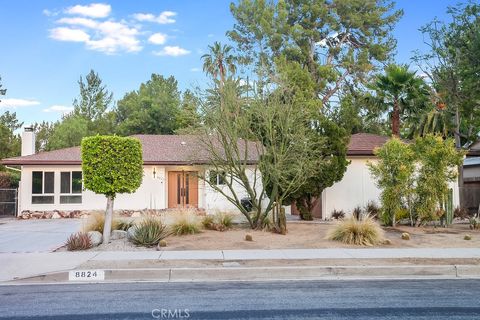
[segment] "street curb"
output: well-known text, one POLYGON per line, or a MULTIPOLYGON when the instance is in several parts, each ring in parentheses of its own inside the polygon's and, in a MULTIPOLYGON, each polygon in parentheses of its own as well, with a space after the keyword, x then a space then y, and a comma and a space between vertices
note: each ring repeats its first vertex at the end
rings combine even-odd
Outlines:
POLYGON ((223 267, 201 268, 168 268, 146 269, 105 269, 105 280, 99 281, 69 281, 69 272, 63 271, 35 276, 8 282, 10 284, 81 283, 141 282, 203 282, 226 281, 261 281, 284 280, 311 280, 334 279, 382 279, 397 278, 401 279, 430 278, 455 278, 462 279, 480 278, 480 265, 418 265, 414 266, 300 266, 278 267, 223 267))

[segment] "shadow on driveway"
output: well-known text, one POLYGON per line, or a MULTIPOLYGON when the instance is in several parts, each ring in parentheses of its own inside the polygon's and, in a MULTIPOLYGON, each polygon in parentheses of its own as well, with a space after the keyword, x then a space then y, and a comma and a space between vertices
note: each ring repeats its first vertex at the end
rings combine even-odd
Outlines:
POLYGON ((62 246, 70 234, 80 231, 80 228, 83 222, 81 219, 36 220, 28 220, 0 219, 0 253, 40 252, 50 252, 62 246))

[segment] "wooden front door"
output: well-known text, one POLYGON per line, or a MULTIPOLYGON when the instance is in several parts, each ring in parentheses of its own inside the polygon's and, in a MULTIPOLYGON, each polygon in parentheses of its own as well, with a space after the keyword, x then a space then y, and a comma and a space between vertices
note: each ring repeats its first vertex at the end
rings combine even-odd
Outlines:
POLYGON ((168 208, 188 208, 192 207, 197 208, 198 206, 198 181, 197 172, 191 171, 168 171, 168 208))

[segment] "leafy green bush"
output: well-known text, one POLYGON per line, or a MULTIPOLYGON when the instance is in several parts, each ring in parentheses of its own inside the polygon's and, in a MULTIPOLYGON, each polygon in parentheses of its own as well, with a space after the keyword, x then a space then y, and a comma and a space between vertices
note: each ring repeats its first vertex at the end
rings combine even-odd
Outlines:
POLYGON ((146 216, 143 220, 134 225, 134 231, 131 240, 134 244, 149 247, 158 245, 158 243, 169 235, 170 233, 166 225, 162 223, 161 219, 156 217, 150 216, 146 216))
POLYGON ((379 224, 370 217, 366 216, 360 221, 353 216, 348 218, 341 220, 328 232, 327 239, 355 245, 370 246, 383 243, 384 233, 379 224))
POLYGON ((137 138, 112 136, 103 136, 97 135, 88 137, 82 139, 81 150, 82 161, 83 181, 85 188, 99 194, 105 195, 107 199, 107 204, 105 224, 103 235, 103 242, 108 244, 110 237, 110 225, 112 221, 114 202, 116 195, 120 193, 133 193, 140 187, 143 177, 143 170, 142 147, 140 142, 137 138))
POLYGON ((176 216, 174 222, 171 227, 173 234, 180 235, 195 234, 200 232, 201 224, 197 215, 189 211, 185 211, 187 212, 183 212, 176 216))
POLYGON ((375 150, 375 154, 380 160, 376 163, 368 163, 370 171, 376 182, 377 187, 381 190, 381 197, 382 209, 380 218, 385 225, 394 226, 396 222, 396 212, 403 207, 409 196, 411 189, 413 173, 415 168, 414 163, 415 159, 415 155, 409 145, 397 138, 392 138, 380 148, 375 150))
POLYGON ((211 230, 224 231, 232 227, 233 223, 233 215, 226 213, 222 212, 218 212, 214 215, 209 215, 205 216, 202 220, 202 225, 203 225, 205 229, 211 230))
POLYGON ((68 251, 86 250, 92 247, 92 243, 90 238, 88 234, 84 232, 79 232, 71 235, 67 240, 65 244, 68 251))

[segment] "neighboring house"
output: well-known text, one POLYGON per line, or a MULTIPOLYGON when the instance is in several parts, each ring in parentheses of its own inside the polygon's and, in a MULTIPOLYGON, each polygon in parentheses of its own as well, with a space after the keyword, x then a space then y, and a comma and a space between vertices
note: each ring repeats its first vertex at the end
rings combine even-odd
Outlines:
POLYGON ((463 206, 469 209, 472 213, 478 211, 480 204, 480 140, 470 146, 466 157, 463 163, 463 174, 464 186, 462 191, 463 193, 463 206))
MULTIPOLYGON (((144 174, 142 185, 135 193, 117 195, 114 208, 135 210, 146 209, 161 209, 183 207, 194 207, 204 209, 208 212, 223 211, 236 211, 235 207, 196 175, 201 175, 214 180, 218 185, 222 185, 222 175, 208 170, 208 154, 203 150, 197 136, 175 135, 137 135, 143 146, 144 174)), ((21 179, 19 191, 19 211, 84 210, 93 210, 104 209, 106 201, 104 195, 97 195, 90 191, 82 189, 81 155, 79 147, 75 147, 34 154, 35 137, 32 131, 25 131, 22 135, 22 156, 2 160, 3 165, 21 165, 21 179)), ((367 165, 367 161, 376 161, 373 152, 375 148, 380 147, 387 141, 388 137, 362 133, 352 135, 347 154, 350 163, 343 179, 324 191, 316 213, 316 217, 329 218, 333 209, 340 209, 349 212, 356 206, 364 206, 370 201, 375 201, 378 205, 380 192, 373 181, 367 165)), ((258 154, 252 154, 248 160, 252 167, 249 173, 252 180, 254 176, 254 167, 258 159, 258 154)), ((454 205, 458 205, 458 188, 454 187, 454 205)), ((240 197, 245 196, 239 187, 240 197)))

